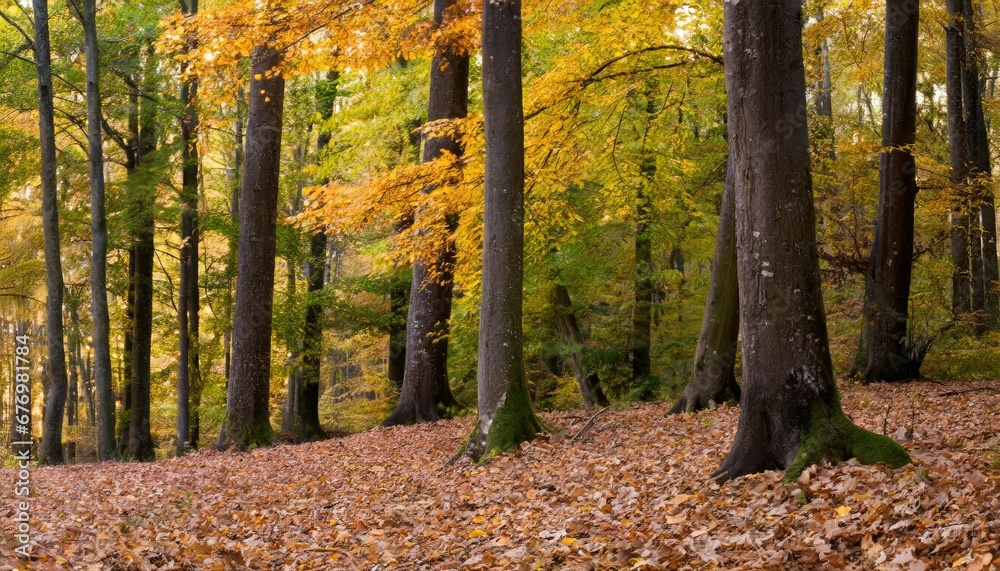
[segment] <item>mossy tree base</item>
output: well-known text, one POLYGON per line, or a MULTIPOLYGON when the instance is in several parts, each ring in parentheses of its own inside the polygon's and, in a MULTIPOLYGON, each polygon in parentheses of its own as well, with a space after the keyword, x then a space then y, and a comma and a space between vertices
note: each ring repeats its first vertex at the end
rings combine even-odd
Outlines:
POLYGON ((225 431, 224 438, 220 438, 215 447, 221 449, 227 449, 233 447, 242 452, 261 447, 267 447, 273 445, 275 438, 275 433, 268 419, 253 423, 239 423, 230 418, 225 424, 225 431))
POLYGON ((534 413, 522 380, 518 382, 513 382, 498 410, 490 417, 480 413, 480 419, 476 424, 464 448, 464 453, 469 455, 474 461, 482 463, 499 454, 516 450, 520 443, 533 440, 543 427, 539 419, 534 413), (484 423, 484 417, 491 420, 484 423), (487 428, 483 430, 483 423, 487 428))

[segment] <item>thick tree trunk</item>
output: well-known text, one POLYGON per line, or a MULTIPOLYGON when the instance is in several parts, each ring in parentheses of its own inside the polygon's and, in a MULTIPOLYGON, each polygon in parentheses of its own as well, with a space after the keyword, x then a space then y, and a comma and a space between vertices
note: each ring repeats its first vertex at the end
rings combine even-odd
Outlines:
POLYGON ((599 377, 596 372, 589 372, 583 364, 583 351, 585 347, 585 340, 573 310, 572 303, 568 290, 564 285, 557 283, 552 286, 551 301, 555 316, 556 325, 576 379, 580 388, 585 408, 589 412, 594 412, 595 405, 607 406, 608 401, 601 387, 599 377))
POLYGON ((522 313, 524 205, 524 147, 521 69, 521 0, 483 0, 483 89, 486 151, 481 308, 478 353, 478 421, 466 445, 466 452, 477 461, 517 447, 521 442, 533 439, 541 427, 529 400, 523 361, 522 313))
POLYGON ((886 15, 882 142, 884 149, 880 158, 880 198, 873 245, 866 273, 866 291, 863 318, 862 344, 866 347, 867 359, 861 372, 861 378, 864 383, 901 381, 919 377, 919 363, 912 361, 907 341, 908 307, 913 255, 915 201, 917 192, 915 161, 911 151, 915 138, 918 23, 919 19, 918 4, 910 0, 888 0, 886 15))
MULTIPOLYGON (((134 278, 135 298, 133 329, 131 403, 128 443, 128 455, 131 460, 142 461, 155 460, 155 452, 150 429, 151 354, 154 294, 153 283, 156 186, 134 182, 131 189, 134 212, 135 236, 134 254, 135 266, 134 278)), ((158 135, 156 129, 156 103, 144 98, 139 107, 139 132, 138 137, 137 168, 144 168, 149 157, 156 149, 158 135)), ((151 46, 148 51, 143 90, 150 93, 155 91, 151 46)))
POLYGON ((402 390, 405 374, 406 352, 406 325, 408 310, 408 301, 410 294, 410 277, 391 276, 390 281, 390 310, 393 320, 389 327, 389 349, 387 371, 387 377, 391 385, 398 390, 402 390))
POLYGON ((83 0, 83 22, 86 59, 87 121, 91 194, 91 257, 90 264, 91 311, 93 324, 92 343, 94 354, 94 373, 97 396, 97 455, 99 462, 115 458, 114 413, 114 400, 112 394, 110 343, 110 325, 107 295, 107 259, 108 237, 105 210, 105 190, 101 102, 99 90, 99 58, 96 25, 96 0, 83 0))
POLYGON ((240 190, 240 230, 231 371, 228 389, 225 434, 223 445, 233 445, 242 450, 271 443, 274 435, 269 416, 269 398, 277 206, 284 93, 284 80, 280 71, 281 53, 268 44, 254 49, 251 57, 246 162, 240 190))
POLYGON ((40 450, 40 461, 45 464, 63 464, 62 443, 62 428, 67 386, 67 376, 64 349, 63 322, 63 294, 64 286, 61 263, 57 195, 56 148, 54 130, 53 88, 52 84, 48 8, 46 0, 33 0, 35 36, 35 55, 38 81, 39 121, 39 133, 41 156, 42 215, 46 280, 46 320, 47 358, 50 380, 49 387, 45 394, 45 409, 43 435, 40 450))
MULTIPOLYGON (((414 260, 406 324, 404 376, 399 402, 394 412, 383 422, 385 426, 435 421, 452 415, 459 407, 450 389, 447 368, 449 321, 451 312, 455 255, 454 245, 449 244, 440 251, 435 260, 414 260)), ((445 51, 437 54, 431 63, 431 81, 428 108, 428 121, 463 118, 467 115, 468 97, 469 58, 467 54, 458 54, 445 51)), ((460 157, 464 151, 460 141, 449 135, 428 138, 424 150, 423 160, 427 163, 447 152, 460 157)), ((445 9, 454 4, 454 0, 435 0, 435 21, 441 24, 445 9)), ((447 221, 449 232, 453 233, 458 224, 457 216, 451 216, 447 221)), ((425 192, 434 192, 432 187, 425 192)))
POLYGON ((819 272, 806 117, 806 100, 801 38, 802 6, 800 0, 780 0, 765 2, 726 2, 724 46, 731 156, 736 190, 736 232, 744 381, 738 429, 731 451, 714 475, 720 481, 769 469, 787 469, 786 477, 795 478, 805 467, 827 456, 838 459, 855 456, 864 463, 885 461, 897 467, 909 461, 906 452, 889 438, 870 433, 854 425, 841 410, 832 371, 819 272))
POLYGON ((739 323, 739 294, 737 272, 735 222, 735 190, 732 163, 729 159, 725 185, 722 198, 712 271, 707 299, 697 346, 692 377, 679 399, 671 409, 671 413, 688 412, 704 409, 729 400, 739 400, 741 390, 736 381, 734 368, 738 345, 739 323))
POLYGON ((946 7, 949 20, 946 29, 946 81, 948 120, 948 134, 951 172, 950 180, 954 188, 955 197, 950 218, 951 253, 953 264, 952 311, 955 316, 968 315, 972 310, 972 286, 969 251, 969 223, 970 207, 966 189, 967 168, 965 130, 962 94, 962 83, 965 52, 963 28, 958 18, 961 11, 960 0, 947 0, 946 7))

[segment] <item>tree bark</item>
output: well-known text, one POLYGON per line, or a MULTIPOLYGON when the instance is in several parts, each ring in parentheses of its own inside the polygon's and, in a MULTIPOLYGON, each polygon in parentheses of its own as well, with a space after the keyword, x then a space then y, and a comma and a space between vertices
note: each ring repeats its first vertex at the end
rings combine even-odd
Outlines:
MULTIPOLYGON (((134 210, 135 238, 134 252, 135 270, 134 276, 135 298, 133 328, 131 402, 128 443, 128 456, 132 461, 155 461, 155 452, 150 429, 151 352, 153 316, 154 290, 153 284, 156 183, 148 184, 133 180, 130 191, 133 195, 131 199, 134 210)), ((139 106, 139 125, 136 169, 146 168, 147 161, 157 146, 156 103, 144 98, 139 106)), ((144 77, 144 91, 151 93, 156 90, 152 58, 152 45, 147 49, 144 77)))
POLYGON ((795 478, 805 467, 825 457, 840 459, 854 456, 864 463, 886 461, 896 467, 910 461, 905 451, 887 437, 867 432, 853 424, 842 412, 832 372, 819 271, 806 118, 806 96, 801 37, 802 7, 800 0, 773 0, 765 2, 726 2, 724 10, 724 46, 730 145, 736 192, 736 234, 744 381, 739 424, 731 451, 713 476, 721 481, 769 469, 786 469, 786 478, 795 478))
POLYGON ((114 401, 112 393, 110 342, 110 323, 107 296, 107 262, 108 234, 106 221, 101 99, 99 88, 99 57, 96 24, 96 0, 83 0, 83 20, 86 61, 87 120, 89 159, 89 172, 91 187, 91 257, 90 264, 91 309, 93 326, 92 343, 94 354, 94 380, 96 385, 97 415, 97 456, 99 461, 113 460, 115 456, 114 415, 114 401))
POLYGON ((586 343, 573 310, 572 303, 568 290, 563 284, 554 283, 551 295, 551 300, 555 315, 556 325, 576 379, 580 388, 583 401, 586 410, 592 413, 595 409, 595 405, 607 406, 608 401, 601 387, 599 377, 596 372, 588 372, 583 362, 583 351, 586 343))
POLYGON ((973 262, 978 260, 981 264, 973 265, 974 310, 978 313, 980 331, 987 329, 994 330, 1000 325, 1000 294, 997 290, 998 266, 994 196, 990 185, 991 169, 989 142, 982 102, 982 92, 985 80, 981 77, 980 64, 983 55, 976 29, 976 17, 971 0, 961 0, 965 61, 962 70, 964 124, 966 129, 967 174, 972 190, 973 204, 978 220, 977 228, 972 231, 972 247, 981 251, 973 256, 973 262))
MULTIPOLYGON (((653 286, 652 281, 652 249, 650 223, 651 200, 648 194, 652 187, 656 171, 656 162, 651 150, 646 148, 646 135, 644 136, 642 157, 640 167, 641 178, 637 194, 635 238, 635 265, 632 358, 633 371, 632 380, 634 396, 645 401, 654 398, 657 383, 651 374, 651 346, 653 286)), ((647 90, 647 121, 646 134, 655 111, 651 90, 647 90)))
POLYGON ((481 306, 478 353, 478 421, 466 445, 466 453, 478 461, 517 447, 521 442, 533 439, 541 427, 529 400, 523 361, 522 311, 524 216, 524 143, 521 68, 521 0, 483 0, 483 86, 486 153, 481 306))
MULTIPOLYGON (((447 370, 449 323, 452 301, 455 255, 454 244, 448 243, 434 260, 415 260, 413 266, 406 325, 404 374, 399 403, 393 412, 384 422, 384 426, 435 421, 451 415, 459 408, 450 388, 447 370)), ((443 51, 435 55, 431 65, 431 79, 427 121, 464 118, 468 112, 469 55, 443 51)), ((445 135, 429 138, 425 144, 423 161, 430 162, 447 152, 459 158, 463 153, 463 145, 455 137, 445 135)), ((454 4, 454 0, 435 0, 435 22, 441 24, 445 9, 454 4)), ((450 216, 447 222, 449 232, 453 234, 458 224, 457 216, 450 216)))
POLYGON ((907 341, 908 307, 913 255, 915 201, 917 192, 915 161, 911 151, 915 142, 918 23, 919 19, 918 3, 913 0, 888 0, 886 14, 882 141, 883 149, 880 159, 880 182, 879 205, 873 244, 866 274, 866 290, 861 343, 865 346, 866 359, 860 377, 864 383, 901 381, 919 377, 919 363, 912 359, 907 341))
POLYGON ((35 43, 35 54, 38 82, 37 90, 39 105, 39 133, 41 157, 42 216, 46 281, 46 320, 47 358, 50 381, 45 397, 44 429, 40 450, 40 461, 44 464, 63 464, 62 441, 62 429, 67 387, 67 376, 64 349, 63 322, 63 294, 64 286, 60 251, 56 150, 54 127, 53 89, 52 85, 48 6, 46 0, 33 0, 35 43))
POLYGON ((950 217, 951 254, 954 268, 952 287, 952 311, 956 317, 969 314, 972 310, 972 287, 969 248, 969 214, 971 210, 967 195, 967 168, 965 130, 962 94, 962 83, 965 54, 963 27, 958 19, 961 13, 960 0, 946 0, 948 19, 946 27, 946 79, 948 130, 951 169, 950 178, 955 196, 950 217))
POLYGON ((707 299, 697 346, 692 377, 679 399, 671 409, 671 413, 688 412, 704 409, 729 400, 739 400, 741 390, 736 381, 734 368, 738 345, 739 323, 739 293, 737 271, 735 223, 735 192, 732 160, 729 160, 721 204, 712 271, 707 299))
MULTIPOLYGON (((198 83, 197 78, 189 78, 182 83, 180 97, 184 110, 181 120, 182 160, 180 281, 179 287, 178 306, 179 344, 177 390, 178 400, 176 450, 178 456, 183 455, 188 448, 197 448, 197 442, 192 439, 190 404, 192 389, 200 393, 201 386, 198 341, 200 336, 198 276, 199 272, 198 263, 199 238, 198 225, 198 189, 199 167, 198 140, 198 114, 196 106, 198 83)), ((182 0, 182 12, 189 17, 198 13, 198 0, 182 0)), ((181 70, 182 74, 186 71, 187 65, 182 63, 181 70)), ((191 39, 191 47, 195 47, 196 40, 191 39)))
POLYGON ((240 450, 271 444, 274 435, 269 416, 269 397, 277 211, 284 90, 284 80, 280 70, 283 55, 270 44, 255 47, 251 57, 246 162, 240 190, 240 230, 231 371, 227 397, 226 427, 223 446, 234 445, 240 450))

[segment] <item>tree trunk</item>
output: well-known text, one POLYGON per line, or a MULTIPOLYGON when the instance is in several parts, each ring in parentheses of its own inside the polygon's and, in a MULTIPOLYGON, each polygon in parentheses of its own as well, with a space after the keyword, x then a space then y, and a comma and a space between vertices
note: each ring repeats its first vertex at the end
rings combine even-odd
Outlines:
POLYGON ((406 351, 406 325, 408 310, 408 299, 410 295, 410 276, 403 277, 396 275, 390 277, 390 311, 393 320, 389 327, 389 349, 387 371, 387 377, 391 385, 396 389, 401 391, 405 375, 406 351))
POLYGON ((734 368, 738 345, 739 323, 739 294, 737 270, 735 224, 735 192, 732 161, 729 160, 720 211, 712 271, 707 300, 697 347, 692 378, 685 388, 680 398, 671 409, 671 413, 688 412, 704 409, 729 400, 739 400, 741 390, 736 381, 734 368))
POLYGON ((240 450, 271 444, 274 435, 269 416, 269 397, 277 207, 284 92, 284 80, 280 70, 282 54, 269 44, 254 48, 251 58, 246 163, 240 189, 240 230, 231 371, 227 397, 226 427, 223 445, 234 445, 240 450))
MULTIPOLYGON (((451 312, 455 256, 454 244, 448 243, 433 261, 416 259, 413 265, 406 325, 404 374, 399 403, 394 411, 384 422, 384 426, 435 421, 452 415, 459 407, 450 389, 447 368, 449 321, 451 312)), ((427 121, 464 118, 468 111, 469 55, 443 51, 435 55, 431 65, 431 79, 427 121)), ((429 162, 447 152, 459 157, 463 154, 463 145, 455 137, 444 135, 427 139, 422 160, 429 162)), ((445 10, 454 4, 455 0, 435 0, 435 22, 441 23, 445 10)), ((458 224, 457 216, 448 216, 447 225, 450 233, 454 232, 458 224)), ((432 187, 424 192, 434 192, 432 187)))
POLYGON ((779 0, 768 2, 726 2, 724 43, 730 148, 736 190, 736 234, 744 381, 739 424, 731 451, 713 476, 721 481, 769 469, 787 469, 786 478, 795 478, 805 467, 826 457, 840 459, 854 456, 864 463, 885 461, 896 467, 910 461, 905 451, 892 440, 857 428, 842 412, 832 372, 819 271, 806 118, 806 100, 801 38, 801 1, 779 0))
MULTIPOLYGON (((652 277, 652 255, 651 232, 649 227, 651 202, 648 192, 652 187, 656 171, 656 162, 651 150, 646 148, 644 135, 642 160, 640 166, 641 179, 637 195, 635 239, 635 267, 632 356, 633 373, 632 378, 634 396, 645 401, 654 398, 657 383, 651 374, 651 316, 653 292, 652 277)), ((647 135, 655 110, 651 92, 647 91, 647 135)))
POLYGON ((982 92, 985 81, 981 76, 979 69, 983 53, 975 25, 976 17, 971 0, 962 0, 962 17, 965 61, 962 70, 964 123, 966 128, 967 162, 967 172, 973 192, 973 207, 978 215, 978 236, 973 236, 972 247, 981 251, 972 259, 980 261, 981 266, 973 266, 973 287, 979 290, 978 295, 974 295, 974 308, 980 315, 979 330, 989 329, 994 331, 1000 324, 1000 294, 996 289, 998 278, 998 266, 994 196, 990 185, 991 169, 989 141, 982 105, 982 92))
POLYGON ((967 168, 965 130, 962 94, 962 83, 965 54, 963 28, 958 18, 961 11, 960 0, 947 0, 946 7, 949 20, 946 29, 946 82, 948 113, 948 134, 951 172, 950 178, 955 196, 950 217, 950 235, 953 266, 952 310, 955 317, 969 314, 972 310, 972 288, 969 251, 969 219, 970 207, 966 189, 967 168))
POLYGON ((556 325, 576 379, 580 388, 585 408, 589 412, 593 412, 596 405, 607 406, 608 402, 601 387, 598 373, 587 371, 584 365, 582 352, 585 347, 585 340, 573 311, 572 302, 567 289, 564 285, 557 283, 553 287, 551 299, 555 315, 556 325))
POLYGON ((108 238, 105 209, 105 191, 101 102, 99 90, 99 59, 96 24, 96 0, 83 0, 83 20, 86 61, 87 119, 89 159, 89 172, 91 188, 91 221, 92 253, 90 263, 91 308, 93 327, 92 339, 97 406, 97 456, 99 461, 112 460, 115 456, 114 415, 114 400, 112 394, 110 343, 110 323, 107 296, 107 260, 108 238))
POLYGON ((52 84, 48 8, 46 0, 33 0, 35 36, 35 54, 38 80, 39 122, 39 133, 41 156, 42 215, 46 277, 46 333, 50 382, 45 397, 44 429, 40 450, 40 461, 44 464, 63 464, 62 443, 62 428, 67 386, 67 376, 64 349, 63 322, 63 294, 64 286, 61 261, 57 196, 56 148, 54 130, 53 88, 52 84))
MULTIPOLYGON (((131 401, 131 410, 129 428, 128 455, 131 460, 142 461, 155 461, 155 452, 150 429, 151 352, 154 292, 153 284, 156 182, 151 184, 135 181, 131 184, 135 230, 135 272, 134 276, 135 298, 133 329, 131 401)), ((142 99, 139 110, 139 124, 138 147, 136 166, 140 169, 147 167, 146 162, 156 148, 158 135, 156 129, 156 104, 148 99, 142 99)), ((155 91, 152 46, 148 48, 144 80, 144 91, 151 93, 155 91)))
POLYGON ((907 340, 908 306, 913 257, 915 199, 917 193, 915 161, 911 151, 915 138, 918 23, 919 19, 918 4, 910 0, 888 0, 886 14, 882 142, 883 149, 880 159, 880 198, 872 250, 866 273, 866 290, 861 343, 866 347, 867 358, 860 378, 864 383, 901 381, 919 377, 918 363, 911 359, 907 340))
POLYGON ((483 0, 483 84, 485 135, 485 163, 482 286, 478 354, 478 421, 466 445, 466 452, 477 461, 517 447, 521 442, 533 439, 541 427, 529 400, 523 361, 522 311, 524 216, 524 146, 521 68, 521 0, 483 0))

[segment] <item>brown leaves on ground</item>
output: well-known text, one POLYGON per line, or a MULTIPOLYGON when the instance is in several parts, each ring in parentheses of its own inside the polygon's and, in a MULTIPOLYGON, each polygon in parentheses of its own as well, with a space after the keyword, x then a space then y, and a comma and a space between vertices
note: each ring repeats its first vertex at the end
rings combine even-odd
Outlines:
MULTIPOLYGON (((443 468, 471 430, 471 418, 405 428, 377 429, 351 437, 298 446, 284 445, 245 454, 204 452, 154 464, 112 464, 33 469, 33 569, 637 569, 722 568, 805 569, 826 568, 919 570, 957 567, 968 570, 1000 569, 1000 473, 996 456, 1000 448, 1000 394, 986 384, 948 385, 924 384, 847 389, 843 407, 862 426, 903 439, 915 463, 899 470, 856 465, 812 467, 794 484, 781 484, 778 471, 747 477, 719 486, 707 478, 727 452, 737 425, 738 408, 667 417, 665 404, 640 405, 600 415, 591 430, 573 444, 570 439, 588 418, 581 414, 541 415, 556 432, 479 467, 464 460, 443 468)), ((14 562, 12 481, 4 490, 0 562, 14 562)))

